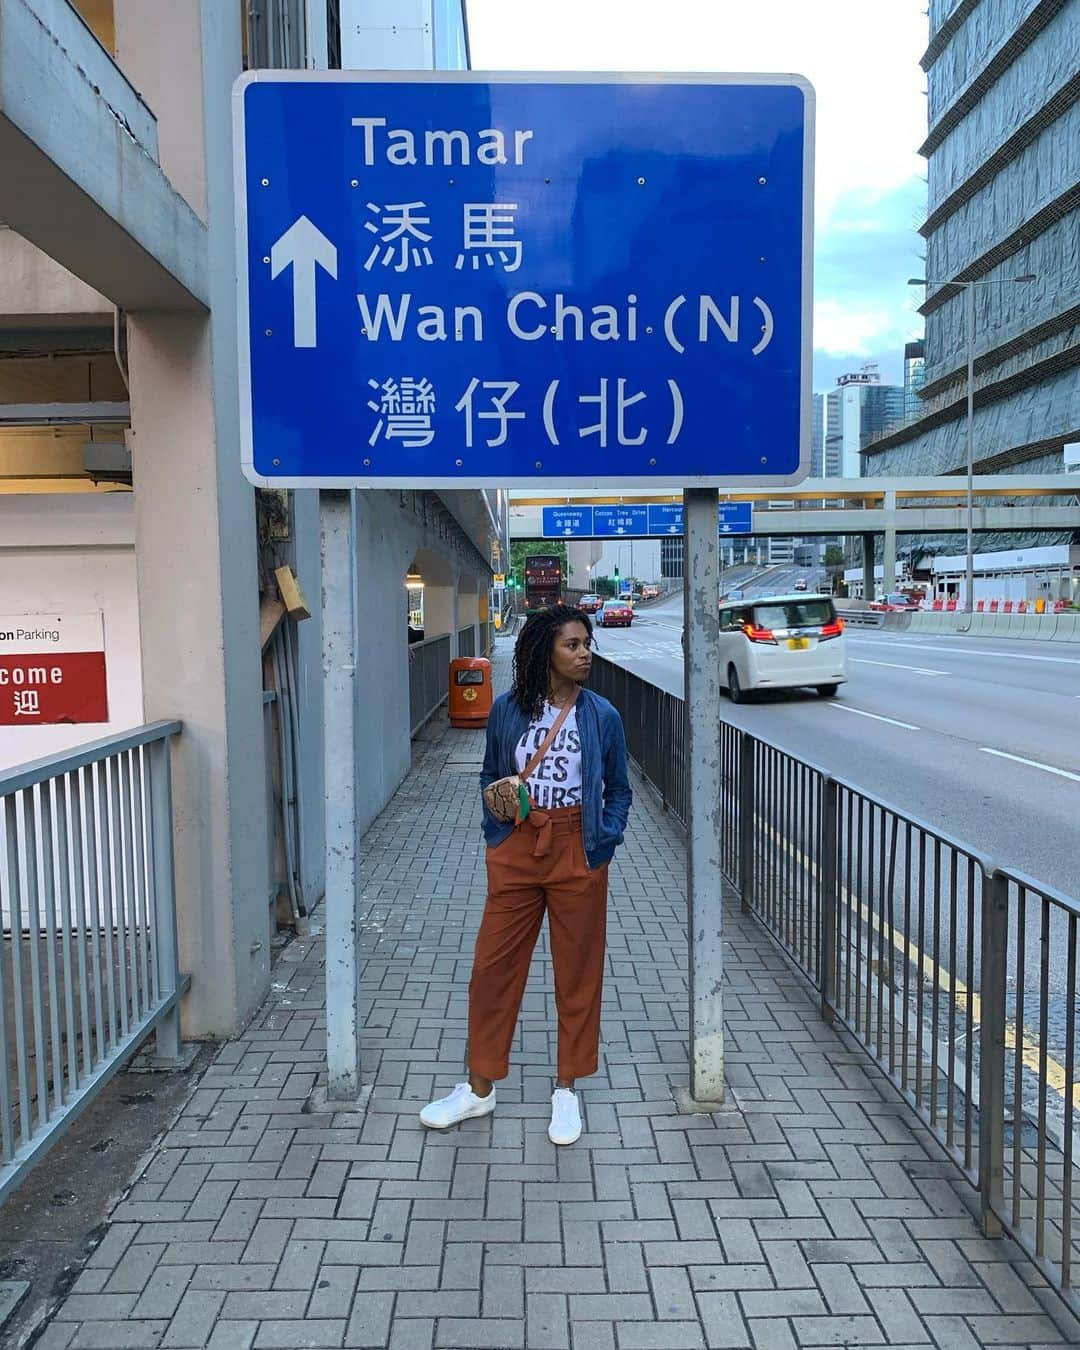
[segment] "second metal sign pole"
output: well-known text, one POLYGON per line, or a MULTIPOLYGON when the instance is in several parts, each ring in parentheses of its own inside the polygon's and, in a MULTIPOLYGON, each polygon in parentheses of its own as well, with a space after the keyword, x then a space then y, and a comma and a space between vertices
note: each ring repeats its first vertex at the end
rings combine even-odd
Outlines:
POLYGON ((684 491, 685 663, 685 696, 689 790, 687 868, 690 975, 690 1099, 696 1105, 718 1104, 723 1100, 722 880, 720 866, 721 809, 720 721, 722 672, 719 666, 719 575, 718 490, 694 489, 684 491))

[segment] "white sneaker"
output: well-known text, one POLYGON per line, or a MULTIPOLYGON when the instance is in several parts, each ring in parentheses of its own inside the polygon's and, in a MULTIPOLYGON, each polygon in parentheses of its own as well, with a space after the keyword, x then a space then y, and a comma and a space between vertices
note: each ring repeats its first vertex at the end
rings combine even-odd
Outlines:
POLYGON ((547 1136, 554 1145, 568 1145, 574 1143, 581 1135, 582 1127, 578 1100, 576 1094, 570 1089, 556 1088, 552 1096, 552 1115, 547 1136))
POLYGON ((437 1129, 444 1129, 470 1118, 486 1116, 494 1111, 496 1102, 495 1088, 485 1097, 479 1097, 472 1090, 467 1081, 456 1085, 446 1097, 433 1101, 420 1111, 420 1120, 426 1127, 437 1129))

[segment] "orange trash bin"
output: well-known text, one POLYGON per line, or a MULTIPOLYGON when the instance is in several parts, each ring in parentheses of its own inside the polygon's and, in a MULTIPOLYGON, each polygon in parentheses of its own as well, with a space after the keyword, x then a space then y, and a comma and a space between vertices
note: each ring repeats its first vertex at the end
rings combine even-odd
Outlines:
POLYGON ((449 677, 449 720, 452 727, 464 729, 482 729, 486 726, 493 702, 492 669, 490 661, 485 658, 468 657, 453 659, 450 664, 449 677))

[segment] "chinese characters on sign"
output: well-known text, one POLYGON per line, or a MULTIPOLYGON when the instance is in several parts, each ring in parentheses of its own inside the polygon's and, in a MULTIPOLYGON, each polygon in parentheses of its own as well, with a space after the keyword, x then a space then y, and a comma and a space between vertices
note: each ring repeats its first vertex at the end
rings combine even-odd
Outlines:
POLYGON ((108 706, 102 617, 100 613, 63 616, 33 614, 0 616, 0 725, 17 726, 108 722, 108 706))
MULTIPOLYGON (((586 505, 542 507, 542 538, 566 537, 597 538, 609 536, 646 537, 682 535, 684 531, 684 509, 681 503, 644 502, 617 506, 586 505)), ((747 535, 753 533, 753 506, 751 501, 733 502, 726 501, 719 504, 718 515, 719 533, 727 535, 747 535)))
POLYGON ((643 478, 674 483, 797 481, 809 447, 802 409, 808 372, 811 90, 795 77, 629 79, 525 76, 386 79, 350 71, 348 78, 287 80, 259 71, 241 79, 237 91, 244 461, 252 481, 337 486, 425 480, 434 485, 643 478))

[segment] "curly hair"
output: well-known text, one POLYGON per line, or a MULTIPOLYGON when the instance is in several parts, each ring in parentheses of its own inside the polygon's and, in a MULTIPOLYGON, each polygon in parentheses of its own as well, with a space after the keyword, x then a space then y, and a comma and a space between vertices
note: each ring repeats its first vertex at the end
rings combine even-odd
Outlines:
POLYGON ((550 683, 550 665, 555 639, 560 630, 570 623, 580 623, 586 630, 591 641, 594 627, 588 615, 576 607, 561 604, 534 613, 529 616, 517 640, 514 651, 511 696, 528 716, 538 717, 542 714, 550 683))

